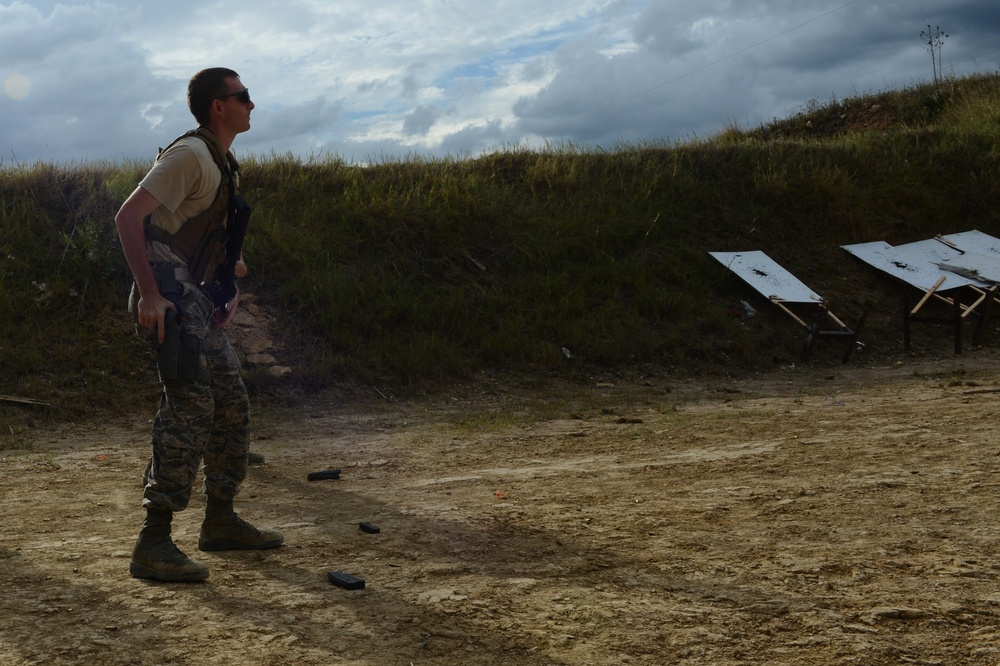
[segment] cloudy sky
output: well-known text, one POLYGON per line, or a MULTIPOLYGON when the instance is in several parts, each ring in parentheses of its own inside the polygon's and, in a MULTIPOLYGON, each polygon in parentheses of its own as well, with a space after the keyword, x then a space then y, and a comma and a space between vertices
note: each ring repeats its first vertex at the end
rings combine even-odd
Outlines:
POLYGON ((710 136, 731 126, 751 127, 801 111, 809 104, 913 85, 933 79, 932 58, 920 32, 939 27, 944 34, 941 57, 945 75, 1000 71, 1000 3, 996 0, 482 0, 91 0, 0 1, 0 168, 41 161, 62 163, 151 158, 157 149, 194 124, 184 102, 188 78, 204 66, 227 66, 239 71, 257 106, 251 131, 237 138, 236 154, 318 156, 333 154, 355 163, 414 155, 464 157, 513 146, 573 145, 606 148, 649 141, 681 141, 710 136))

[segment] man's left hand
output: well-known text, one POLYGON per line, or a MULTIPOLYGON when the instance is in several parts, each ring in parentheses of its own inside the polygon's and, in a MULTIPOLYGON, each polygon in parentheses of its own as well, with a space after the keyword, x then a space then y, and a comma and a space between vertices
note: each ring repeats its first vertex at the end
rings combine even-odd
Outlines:
POLYGON ((236 294, 224 307, 220 307, 215 310, 212 316, 211 322, 212 328, 218 329, 226 327, 232 320, 236 313, 240 298, 239 289, 237 285, 236 294))

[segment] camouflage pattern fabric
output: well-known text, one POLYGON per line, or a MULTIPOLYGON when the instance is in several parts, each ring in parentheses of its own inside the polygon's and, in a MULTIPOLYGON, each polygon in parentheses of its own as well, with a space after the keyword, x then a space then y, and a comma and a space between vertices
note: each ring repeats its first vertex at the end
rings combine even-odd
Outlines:
MULTIPOLYGON (((204 492, 219 499, 232 500, 240 491, 247 472, 250 427, 249 398, 240 373, 239 361, 223 329, 213 329, 210 324, 214 306, 210 298, 194 284, 179 281, 183 292, 175 301, 182 315, 180 321, 184 334, 196 336, 205 342, 199 363, 210 372, 211 382, 177 380, 161 381, 162 390, 159 409, 154 420, 152 436, 152 457, 146 472, 143 507, 176 512, 187 508, 199 467, 204 462, 204 492)), ((135 317, 138 294, 134 285, 129 302, 129 310, 135 317)), ((136 325, 136 330, 154 342, 156 334, 136 325)))

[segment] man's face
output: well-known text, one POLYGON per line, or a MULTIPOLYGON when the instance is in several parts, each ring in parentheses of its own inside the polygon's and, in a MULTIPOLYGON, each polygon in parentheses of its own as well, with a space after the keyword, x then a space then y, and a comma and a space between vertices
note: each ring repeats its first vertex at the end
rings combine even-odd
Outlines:
POLYGON ((240 94, 247 90, 238 77, 232 77, 225 79, 228 86, 228 96, 222 100, 224 109, 223 116, 225 123, 237 133, 245 132, 250 129, 250 115, 255 106, 253 102, 249 100, 249 94, 240 94))

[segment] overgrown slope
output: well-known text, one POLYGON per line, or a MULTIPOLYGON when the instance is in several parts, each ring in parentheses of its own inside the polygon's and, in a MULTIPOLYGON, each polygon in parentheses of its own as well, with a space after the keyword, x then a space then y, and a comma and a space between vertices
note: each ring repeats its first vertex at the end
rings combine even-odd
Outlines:
MULTIPOLYGON (((857 364, 902 351, 897 287, 852 260, 839 246, 873 240, 901 243, 974 228, 1000 237, 1000 76, 985 75, 813 106, 805 113, 753 130, 729 129, 713 139, 692 144, 623 146, 608 152, 567 148, 543 152, 507 151, 467 160, 402 160, 358 168, 333 157, 308 163, 282 156, 243 159, 246 194, 256 207, 246 254, 252 271, 244 286, 277 318, 297 372, 280 386, 251 372, 253 390, 267 394, 291 388, 313 390, 341 382, 378 382, 399 392, 467 380, 484 371, 587 376, 641 366, 652 372, 713 374, 763 371, 796 359, 803 333, 706 254, 710 250, 763 250, 830 301, 835 311, 850 320, 866 304, 871 312, 857 364), (760 312, 747 322, 730 315, 742 299, 760 312)), ((114 241, 113 214, 149 165, 43 165, 0 172, 0 242, 3 248, 0 290, 0 393, 51 401, 58 416, 128 413, 157 394, 151 364, 123 311, 130 277, 114 241)), ((928 332, 917 342, 947 352, 947 334, 928 332)), ((4 404, 0 417, 22 425, 24 410, 4 404)), ((835 364, 841 352, 820 348, 813 362, 835 364)))

